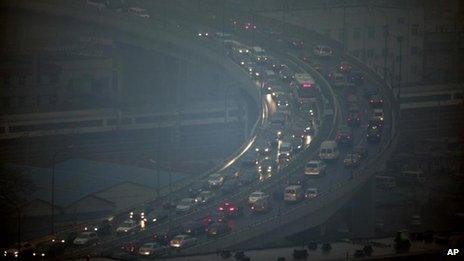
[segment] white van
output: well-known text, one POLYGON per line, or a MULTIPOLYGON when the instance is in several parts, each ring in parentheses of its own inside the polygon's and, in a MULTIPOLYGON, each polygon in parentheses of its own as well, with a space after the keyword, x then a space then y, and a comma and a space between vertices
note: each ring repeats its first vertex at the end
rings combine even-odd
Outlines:
POLYGON ((320 147, 319 154, 319 158, 322 160, 334 160, 338 159, 339 155, 339 151, 338 150, 336 141, 332 140, 327 140, 322 142, 320 147))
POLYGON ((292 202, 296 202, 301 200, 304 196, 304 192, 302 186, 300 185, 292 185, 287 187, 286 186, 284 193, 284 201, 292 202))

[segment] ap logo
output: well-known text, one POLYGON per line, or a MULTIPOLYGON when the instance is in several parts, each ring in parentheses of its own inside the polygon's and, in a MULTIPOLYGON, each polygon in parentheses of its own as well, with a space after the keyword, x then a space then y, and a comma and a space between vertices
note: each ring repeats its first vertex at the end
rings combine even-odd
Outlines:
POLYGON ((454 256, 458 255, 459 251, 459 249, 448 249, 447 254, 448 256, 452 255, 454 256))

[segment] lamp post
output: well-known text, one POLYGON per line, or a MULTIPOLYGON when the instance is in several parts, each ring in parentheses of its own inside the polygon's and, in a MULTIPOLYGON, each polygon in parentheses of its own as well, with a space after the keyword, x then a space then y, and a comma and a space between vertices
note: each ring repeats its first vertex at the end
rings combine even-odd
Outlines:
POLYGON ((403 36, 397 36, 397 41, 399 45, 399 66, 398 83, 398 90, 397 97, 399 100, 401 93, 402 75, 402 48, 403 36))
POLYGON ((154 188, 155 192, 154 194, 158 197, 160 196, 159 185, 159 169, 157 167, 157 162, 155 160, 151 159, 149 159, 149 162, 152 163, 155 168, 155 178, 154 183, 155 181, 154 188))
POLYGON ((56 159, 59 154, 67 149, 69 149, 73 147, 73 145, 68 145, 68 146, 61 150, 62 151, 59 150, 55 151, 52 158, 52 164, 51 183, 51 235, 55 235, 55 171, 56 159))

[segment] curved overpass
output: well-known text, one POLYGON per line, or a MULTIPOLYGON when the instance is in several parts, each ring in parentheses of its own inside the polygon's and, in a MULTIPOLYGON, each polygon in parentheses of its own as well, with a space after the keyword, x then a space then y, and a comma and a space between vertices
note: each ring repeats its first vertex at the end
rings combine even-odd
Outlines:
MULTIPOLYGON (((396 141, 395 128, 396 120, 393 112, 386 119, 390 123, 389 136, 381 146, 370 149, 370 154, 375 153, 351 178, 339 165, 330 166, 329 171, 335 173, 331 178, 318 181, 320 187, 324 187, 322 194, 317 200, 306 201, 296 205, 284 206, 278 212, 274 210, 268 215, 256 218, 237 220, 238 227, 229 235, 213 240, 203 240, 194 247, 184 250, 182 254, 210 251, 215 251, 219 246, 224 247, 240 246, 241 243, 258 238, 274 239, 267 236, 281 226, 285 226, 286 230, 281 235, 294 233, 303 229, 319 225, 347 201, 374 172, 377 168, 383 164, 394 146, 396 141), (312 218, 308 222, 306 218, 309 214, 312 218), (285 219, 281 218, 285 213, 285 219)), ((336 116, 330 124, 323 124, 317 137, 311 142, 311 146, 301 155, 267 184, 256 184, 242 189, 227 198, 238 201, 242 201, 253 191, 257 189, 272 191, 288 176, 294 176, 300 174, 307 159, 314 156, 321 141, 334 136, 334 129, 338 124, 343 113, 336 109, 336 116)), ((341 99, 335 99, 334 93, 330 91, 330 87, 324 79, 309 66, 305 65, 290 53, 280 53, 276 52, 276 56, 283 57, 289 64, 293 64, 292 69, 296 71, 309 71, 318 78, 317 80, 325 86, 324 90, 333 98, 332 105, 336 108, 341 99)), ((231 63, 225 59, 210 55, 210 49, 216 50, 220 52, 220 48, 209 45, 208 48, 201 48, 197 51, 203 56, 209 57, 235 73, 241 73, 243 81, 249 81, 248 76, 240 71, 237 65, 231 63)), ((175 222, 180 222, 200 218, 226 197, 221 197, 206 206, 186 215, 175 217, 175 222)), ((140 233, 122 238, 113 238, 103 242, 101 246, 110 248, 115 246, 114 244, 126 240, 150 237, 150 231, 145 231, 140 233)), ((238 155, 233 157, 220 170, 227 172, 227 167, 232 166, 252 145, 257 138, 253 136, 250 141, 239 151, 238 155)), ((147 36, 152 34, 151 29, 138 30, 126 25, 121 19, 118 25, 137 35, 143 35, 147 36)), ((369 77, 371 82, 378 87, 383 86, 378 76, 367 68, 362 68, 369 77)), ((262 101, 255 86, 249 89, 258 104, 262 101)), ((191 182, 179 185, 175 190, 185 189, 191 182)), ((167 228, 169 224, 161 224, 155 228, 161 230, 167 228)), ((364 66, 347 56, 346 58, 359 67, 364 66)), ((198 62, 203 60, 190 52, 187 56, 194 56, 198 62)), ((276 46, 269 46, 270 50, 277 49, 276 46)), ((79 14, 68 14, 61 15, 79 16, 79 14)), ((382 89, 386 94, 390 90, 382 89)), ((394 102, 390 98, 388 103, 394 102)), ((390 94, 384 96, 391 98, 390 94)), ((85 249, 86 252, 93 250, 85 249)), ((77 251, 82 254, 84 251, 77 251)), ((358 132, 358 136, 363 134, 358 132)))

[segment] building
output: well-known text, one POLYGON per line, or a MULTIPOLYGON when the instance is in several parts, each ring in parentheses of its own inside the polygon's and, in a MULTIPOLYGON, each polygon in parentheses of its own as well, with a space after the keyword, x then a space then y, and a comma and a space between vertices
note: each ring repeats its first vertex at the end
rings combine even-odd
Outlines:
POLYGON ((314 1, 300 2, 292 1, 283 6, 280 11, 260 11, 260 14, 278 19, 313 30, 340 42, 348 52, 362 61, 384 76, 391 85, 396 86, 412 85, 421 82, 423 77, 423 61, 424 9, 421 1, 390 1, 372 0, 370 1, 314 1))

